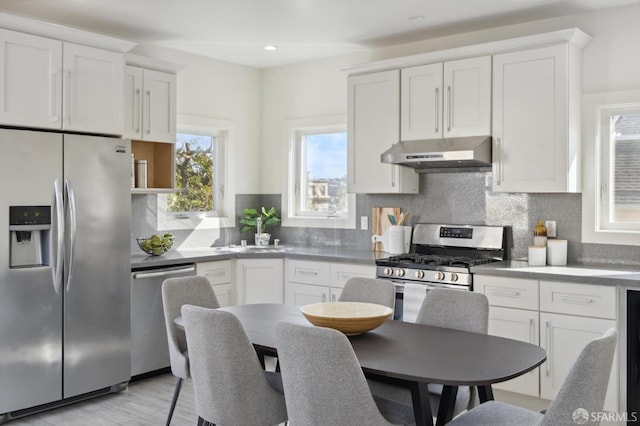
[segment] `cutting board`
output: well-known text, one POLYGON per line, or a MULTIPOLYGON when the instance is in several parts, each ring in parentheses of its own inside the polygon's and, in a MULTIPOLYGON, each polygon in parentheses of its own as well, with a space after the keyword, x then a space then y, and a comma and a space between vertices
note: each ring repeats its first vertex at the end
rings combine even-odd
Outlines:
MULTIPOLYGON (((372 207, 372 234, 377 235, 382 235, 391 225, 391 224, 388 218, 388 214, 392 214, 397 218, 399 218, 401 212, 401 208, 397 207, 372 207)), ((384 251, 383 244, 379 242, 375 242, 373 245, 373 251, 384 251)))

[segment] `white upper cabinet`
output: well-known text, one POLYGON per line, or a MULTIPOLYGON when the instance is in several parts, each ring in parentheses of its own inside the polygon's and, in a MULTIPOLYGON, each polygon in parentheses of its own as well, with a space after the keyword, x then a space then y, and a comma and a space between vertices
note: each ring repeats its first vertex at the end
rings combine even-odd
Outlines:
POLYGON ((1 50, 0 55, 0 99, 2 106, 0 120, 1 124, 97 133, 121 135, 123 131, 122 92, 124 61, 123 54, 106 50, 4 29, 0 29, 1 50))
POLYGON ((47 128, 61 128, 61 99, 62 41, 8 30, 0 29, 0 97, 1 103, 0 120, 1 124, 47 128))
POLYGON ((63 129, 78 131, 121 135, 123 131, 123 94, 124 58, 123 54, 96 48, 69 43, 64 43, 63 50, 64 77, 63 82, 63 129))
POLYGON ((489 135, 491 128, 491 56, 478 57, 405 68, 401 70, 401 140, 416 140, 446 137, 455 137, 489 135))
POLYGON ((493 135, 494 139, 493 160, 493 190, 501 192, 580 192, 580 108, 581 74, 581 50, 569 43, 552 46, 495 55, 493 59, 493 135))
POLYGON ((124 93, 124 107, 125 137, 140 140, 145 140, 159 142, 175 142, 176 134, 176 74, 131 66, 125 66, 124 93))
POLYGON ((416 140, 437 138, 442 136, 443 109, 443 63, 431 64, 401 69, 401 140, 416 140))
POLYGON ((418 193, 418 176, 413 169, 400 166, 381 163, 381 154, 400 140, 400 70, 393 70, 348 77, 348 193, 418 193))
POLYGON ((445 137, 458 137, 484 135, 490 135, 491 129, 491 56, 480 57, 444 62, 444 105, 445 119, 443 127, 445 137))

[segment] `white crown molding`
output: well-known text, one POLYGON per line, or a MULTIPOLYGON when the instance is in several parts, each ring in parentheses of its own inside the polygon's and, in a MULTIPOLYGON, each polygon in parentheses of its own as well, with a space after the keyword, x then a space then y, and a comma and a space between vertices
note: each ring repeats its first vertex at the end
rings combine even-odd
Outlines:
POLYGON ((354 65, 343 69, 346 73, 353 74, 394 69, 458 59, 487 55, 562 43, 567 43, 582 49, 590 42, 592 37, 577 28, 569 29, 550 32, 502 40, 424 53, 361 64, 354 65))
POLYGON ((125 53, 125 61, 127 65, 136 66, 141 67, 147 69, 152 69, 158 71, 162 71, 172 73, 176 73, 181 70, 186 68, 182 65, 154 58, 153 58, 131 53, 125 53))
POLYGON ((123 53, 127 52, 135 47, 137 43, 113 37, 86 31, 57 24, 46 22, 11 14, 0 12, 0 27, 52 38, 75 43, 123 53))

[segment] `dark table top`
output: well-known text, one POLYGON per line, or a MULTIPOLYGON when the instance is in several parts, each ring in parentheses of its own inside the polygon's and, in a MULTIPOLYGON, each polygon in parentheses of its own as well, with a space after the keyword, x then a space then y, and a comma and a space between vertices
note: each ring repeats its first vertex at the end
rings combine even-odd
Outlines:
MULTIPOLYGON (((486 385, 507 380, 525 373, 540 365, 546 358, 546 353, 540 346, 505 338, 398 321, 388 320, 376 329, 350 338, 355 353, 364 371, 378 375, 419 382, 449 385, 486 385)), ((251 304, 220 308, 232 313, 239 318, 252 343, 264 349, 275 351, 273 328, 276 322, 283 321, 312 326, 302 315, 298 306, 279 304, 251 304)))

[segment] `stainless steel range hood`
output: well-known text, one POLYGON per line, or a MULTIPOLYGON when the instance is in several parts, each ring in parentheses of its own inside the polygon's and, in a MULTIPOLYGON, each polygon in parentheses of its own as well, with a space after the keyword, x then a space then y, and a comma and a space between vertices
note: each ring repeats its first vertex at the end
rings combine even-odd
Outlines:
POLYGON ((475 168, 486 169, 491 167, 491 148, 492 140, 491 136, 475 136, 469 137, 407 141, 402 141, 395 144, 381 155, 381 162, 395 164, 416 168, 416 172, 448 171, 444 169, 475 168))

